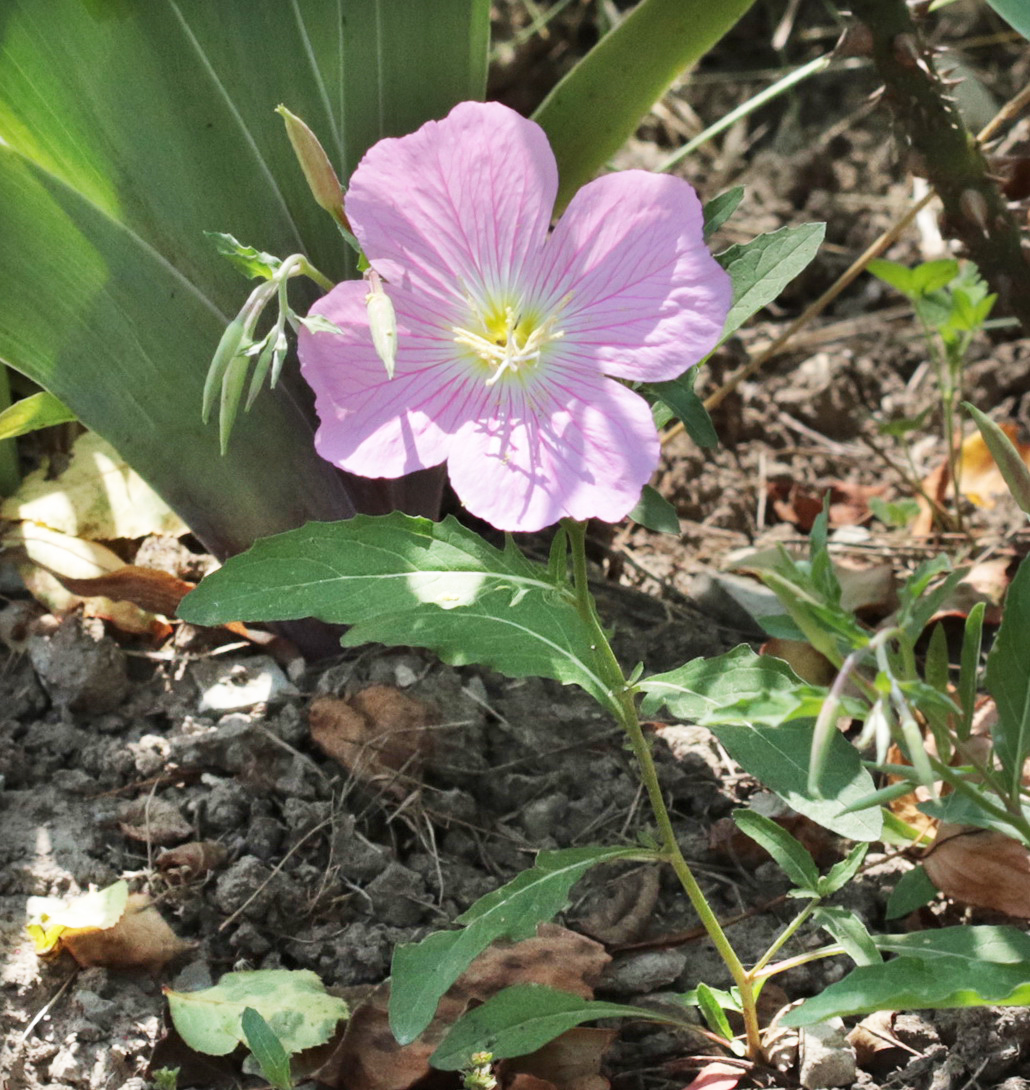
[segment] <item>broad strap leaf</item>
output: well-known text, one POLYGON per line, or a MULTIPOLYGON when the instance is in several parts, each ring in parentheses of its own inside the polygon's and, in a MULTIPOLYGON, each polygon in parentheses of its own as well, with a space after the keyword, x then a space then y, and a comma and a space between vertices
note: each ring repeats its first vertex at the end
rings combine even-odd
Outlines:
POLYGON ((1024 763, 1030 752, 1030 655, 1027 650, 1027 633, 1030 629, 1030 563, 1023 560, 1007 592, 1002 623, 988 658, 986 675, 987 687, 997 704, 998 722, 994 732, 995 750, 1007 773, 1014 793, 1019 795, 1024 763))

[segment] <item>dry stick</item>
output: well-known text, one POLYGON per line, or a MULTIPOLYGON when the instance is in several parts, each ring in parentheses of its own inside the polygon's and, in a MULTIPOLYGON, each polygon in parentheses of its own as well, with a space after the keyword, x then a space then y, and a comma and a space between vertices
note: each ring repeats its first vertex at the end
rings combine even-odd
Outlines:
MULTIPOLYGON (((712 411, 744 381, 753 375, 772 357, 779 354, 796 333, 812 321, 848 286, 863 272, 869 262, 877 257, 892 245, 933 198, 935 193, 931 190, 864 251, 827 291, 811 304, 771 343, 743 368, 705 399, 705 408, 712 411)), ((978 135, 976 140, 981 144, 990 139, 1001 126, 1018 115, 1022 109, 1030 103, 1030 83, 1022 91, 1005 104, 978 135)), ((681 421, 662 434, 663 444, 685 430, 681 421)))

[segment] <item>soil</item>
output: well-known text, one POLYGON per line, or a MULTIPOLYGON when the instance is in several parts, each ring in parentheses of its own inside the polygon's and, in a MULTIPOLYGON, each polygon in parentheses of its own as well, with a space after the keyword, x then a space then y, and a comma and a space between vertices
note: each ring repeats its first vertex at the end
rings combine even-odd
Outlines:
MULTIPOLYGON (((368 647, 310 664, 184 630, 158 649, 76 616, 42 621, 8 574, 0 656, 0 1086, 5 1090, 146 1090, 158 1068, 180 1066, 179 1089, 260 1085, 237 1061, 199 1062, 170 1035, 162 985, 193 990, 239 967, 307 969, 353 996, 387 978, 393 946, 446 926, 471 903, 526 868, 538 849, 633 841, 647 826, 646 807, 619 732, 578 689, 445 666, 420 651, 368 647), (121 877, 148 894, 186 947, 161 970, 79 968, 67 953, 41 960, 25 932, 26 899, 107 886, 121 877), (332 757, 311 736, 327 699, 370 692, 361 727, 332 757), (186 842, 217 842, 220 858, 168 867, 161 851, 186 842), (377 752, 360 730, 385 722, 400 732, 400 749, 377 752), (183 824, 156 835, 161 803, 183 824), (142 804, 143 839, 125 834, 142 804)), ((625 528, 598 546, 597 592, 623 662, 660 670, 762 638, 753 621, 723 595, 716 574, 732 549, 801 537, 807 527, 787 520, 801 493, 821 494, 831 483, 882 487, 886 498, 907 496, 901 449, 878 434, 877 421, 914 415, 935 401, 923 346, 906 311, 885 287, 866 275, 716 412, 720 447, 702 451, 683 436, 668 443, 656 484, 682 518, 681 538, 625 528)), ((698 387, 706 395, 777 333, 912 201, 912 186, 888 116, 867 102, 875 83, 867 66, 837 68, 734 128, 681 168, 706 197, 741 184, 748 193, 715 248, 788 224, 826 220, 827 244, 811 268, 712 362, 698 387)), ((761 792, 705 731, 687 726, 675 739, 656 740, 656 756, 681 843, 745 961, 759 956, 791 914, 786 880, 773 864, 735 856, 722 819, 761 792)), ((671 883, 626 866, 599 868, 582 882, 562 923, 603 942, 611 958, 596 986, 597 997, 642 1004, 706 983, 727 988, 727 974, 671 883)), ((767 84, 763 70, 801 63, 832 45, 839 28, 822 4, 758 5, 688 83, 665 96, 618 162, 654 167, 705 119, 717 118, 767 84), (782 18, 794 25, 778 54, 768 44, 782 18)), ((864 1062, 848 1085, 911 1090, 1030 1088, 1030 1013, 1013 1010, 908 1013, 893 1020, 894 1044, 864 1062)), ((664 1090, 689 1084, 705 1050, 696 1035, 628 1024, 604 1055, 603 1072, 617 1090, 664 1090)), ((495 91, 528 111, 597 30, 585 5, 573 5, 548 33, 501 52, 495 91)), ((1005 328, 977 341, 965 380, 971 401, 1020 422, 1030 408, 1030 340, 1005 328)), ((977 8, 950 6, 936 34, 964 46, 964 56, 999 102, 1030 76, 1030 57, 977 8)), ((1003 500, 992 512, 972 511, 972 538, 915 540, 869 521, 858 547, 904 566, 939 551, 972 556, 1014 542, 1022 519, 1003 500)), ((837 900, 882 930, 885 901, 905 860, 882 848, 837 900)), ((776 981, 791 1000, 815 993, 847 971, 842 958, 806 964, 776 981)), ((918 476, 941 462, 944 448, 931 414, 911 445, 918 476)), ((931 243, 926 231, 905 236, 889 256, 917 262, 931 243)), ((764 1075, 763 1086, 798 1086, 788 1041, 784 1072, 764 1075)), ((502 34, 526 23, 522 4, 503 5, 502 34)), ((937 919, 980 918, 942 903, 937 919)), ((839 858, 842 845, 824 840, 825 859, 839 858)), ((818 940, 802 930, 799 949, 818 940)))

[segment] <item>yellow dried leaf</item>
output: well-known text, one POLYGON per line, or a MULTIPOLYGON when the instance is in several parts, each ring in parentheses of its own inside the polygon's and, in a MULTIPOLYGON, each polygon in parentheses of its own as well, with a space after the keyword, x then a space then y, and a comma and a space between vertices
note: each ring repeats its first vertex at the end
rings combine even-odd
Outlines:
POLYGON ((29 898, 27 906, 29 917, 26 927, 34 943, 38 955, 46 954, 55 949, 68 931, 105 930, 114 926, 125 912, 129 897, 127 882, 121 880, 102 890, 93 890, 67 898, 37 897, 29 898))

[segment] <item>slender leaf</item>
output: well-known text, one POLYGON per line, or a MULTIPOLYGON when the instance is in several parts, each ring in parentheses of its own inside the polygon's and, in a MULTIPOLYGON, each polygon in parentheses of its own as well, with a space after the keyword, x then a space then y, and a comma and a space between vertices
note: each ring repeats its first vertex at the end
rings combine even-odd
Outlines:
POLYGON ((652 487, 645 485, 638 503, 627 517, 652 531, 676 535, 680 535, 681 529, 678 515, 674 506, 652 487))
POLYGON ((963 402, 963 406, 973 418, 1014 499, 1024 513, 1030 515, 1030 471, 1012 442, 1002 429, 989 417, 968 402, 963 402))
POLYGON ((721 340, 725 341, 749 318, 777 297, 785 286, 799 274, 815 257, 825 233, 825 224, 812 223, 793 227, 785 227, 771 233, 762 235, 746 244, 733 246, 716 256, 733 281, 734 301, 726 320, 721 340))
POLYGON ((851 958, 859 965, 873 965, 882 963, 883 959, 872 937, 859 917, 852 911, 841 906, 833 906, 819 905, 812 914, 812 921, 829 932, 851 958))
MULTIPOLYGON (((695 991, 696 1003, 709 1028, 715 1033, 727 1040, 732 1040, 735 1036, 724 1009, 720 994, 727 995, 727 993, 721 993, 702 982, 698 984, 695 991)), ((739 1011, 739 1004, 730 1006, 731 1010, 739 1011)))
POLYGON ((986 0, 998 15, 1006 21, 1025 38, 1030 40, 1030 10, 1024 0, 986 0))
POLYGON ((639 1007, 589 1000, 540 985, 528 984, 506 988, 459 1019, 430 1058, 430 1064, 439 1069, 449 1071, 458 1070, 467 1064, 470 1056, 476 1052, 489 1052, 498 1059, 522 1055, 536 1050, 566 1031, 585 1022, 614 1017, 627 1017, 663 1022, 671 1021, 667 1015, 639 1007))
POLYGON ((278 1090, 291 1090, 293 1083, 289 1056, 278 1038, 259 1011, 252 1007, 247 1007, 242 1011, 241 1026, 246 1042, 259 1066, 263 1077, 278 1090))
POLYGON ((962 719, 957 731, 959 740, 966 740, 970 737, 975 709, 980 670, 980 659, 982 648, 983 625, 986 608, 986 602, 977 602, 970 611, 965 619, 958 686, 958 702, 962 710, 962 719))
POLYGON ((704 236, 706 242, 730 217, 739 205, 744 195, 745 191, 743 186, 737 186, 717 196, 706 203, 703 208, 704 228, 704 236))
POLYGON ((312 616, 328 622, 352 625, 341 640, 346 647, 370 642, 428 647, 453 666, 479 662, 512 677, 541 676, 580 685, 606 708, 614 708, 614 698, 599 673, 591 630, 579 614, 567 585, 554 579, 545 567, 528 560, 513 546, 500 551, 450 517, 440 524, 396 513, 385 516, 360 516, 340 523, 315 523, 263 540, 208 577, 181 602, 179 616, 197 624, 215 624, 233 620, 285 620, 312 616))
POLYGON ((539 924, 553 918, 567 903, 570 890, 589 868, 603 862, 643 856, 640 848, 593 848, 587 847, 540 853, 535 866, 473 904, 456 922, 465 926, 459 931, 435 932, 417 943, 399 945, 394 952, 391 974, 390 1025, 397 1040, 404 1045, 415 1039, 431 1022, 441 997, 473 961, 491 942, 503 938, 516 941, 533 936, 539 924))
POLYGON ((782 1024, 797 1026, 810 1025, 830 1018, 887 1009, 936 1009, 991 1005, 1027 1005, 1030 1001, 1030 936, 1012 927, 970 926, 895 936, 875 936, 877 948, 903 955, 879 965, 859 967, 842 980, 833 984, 782 1018, 782 1024))
POLYGON ((560 181, 558 208, 563 208, 573 196, 631 136, 644 116, 681 73, 692 66, 724 35, 750 7, 754 0, 723 0, 719 4, 705 0, 643 0, 551 92, 533 115, 549 136, 558 161, 560 181))
POLYGON ((738 828, 768 852, 799 890, 814 892, 819 879, 819 872, 814 860, 805 847, 780 824, 752 810, 738 809, 731 814, 738 828))
POLYGON ((0 440, 11 439, 47 427, 76 420, 75 415, 52 394, 41 392, 21 399, 0 413, 0 440))
POLYGON ((852 848, 845 859, 833 865, 826 875, 820 878, 817 887, 817 891, 821 897, 828 897, 835 893, 851 881, 859 871, 868 852, 869 843, 861 843, 852 848))
POLYGON ((712 420, 703 402, 694 389, 698 368, 692 368, 678 379, 651 384, 646 388, 672 410, 674 416, 682 421, 688 434, 697 445, 703 448, 715 448, 718 444, 718 437, 712 420))
POLYGON ((919 865, 904 873, 898 881, 889 895, 884 916, 889 920, 901 918, 929 903, 938 895, 938 891, 923 866, 919 865))
POLYGON ((1030 562, 1023 560, 1006 594, 1003 619, 987 662, 986 681, 988 690, 995 699, 998 711, 998 722, 994 730, 995 751, 1009 777, 1013 792, 1018 797, 1025 760, 1030 753, 1030 657, 1027 653, 1027 634, 1030 630, 1030 562))

